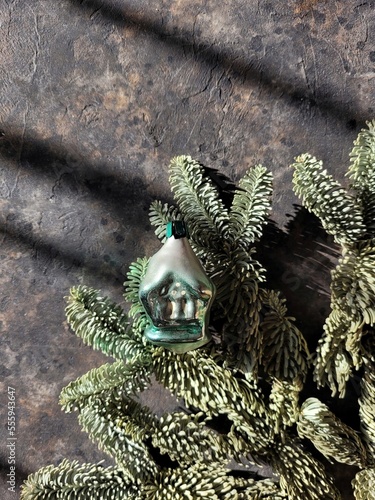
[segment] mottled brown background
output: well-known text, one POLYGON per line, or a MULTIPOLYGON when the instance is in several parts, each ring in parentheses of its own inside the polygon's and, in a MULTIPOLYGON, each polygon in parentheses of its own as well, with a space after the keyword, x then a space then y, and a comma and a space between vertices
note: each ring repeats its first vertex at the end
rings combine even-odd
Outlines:
MULTIPOLYGON (((122 302, 122 285, 129 262, 159 247, 146 217, 151 199, 169 200, 167 165, 173 155, 188 154, 237 181, 249 166, 260 162, 274 172, 273 218, 279 226, 267 232, 259 258, 270 268, 270 281, 287 295, 290 309, 314 348, 328 310, 329 271, 335 258, 334 247, 313 219, 293 206, 297 201, 292 192, 290 163, 298 153, 308 151, 323 159, 331 172, 343 183, 352 142, 367 120, 375 116, 375 22, 374 1, 263 0, 188 0, 0 0, 0 180, 1 204, 0 221, 1 419, 1 465, 4 490, 7 467, 5 406, 7 385, 17 388, 17 484, 36 468, 66 458, 95 462, 103 456, 79 429, 75 416, 61 413, 57 398, 63 385, 104 361, 104 357, 84 346, 69 330, 64 318, 64 298, 71 286, 81 282, 99 289, 122 302)), ((356 392, 358 384, 354 378, 347 401, 332 402, 325 391, 318 392, 349 424, 356 425, 356 392)), ((347 467, 329 466, 340 479, 339 486, 344 493, 354 471, 347 467)), ((1 498, 17 499, 19 494, 2 494, 1 498)))

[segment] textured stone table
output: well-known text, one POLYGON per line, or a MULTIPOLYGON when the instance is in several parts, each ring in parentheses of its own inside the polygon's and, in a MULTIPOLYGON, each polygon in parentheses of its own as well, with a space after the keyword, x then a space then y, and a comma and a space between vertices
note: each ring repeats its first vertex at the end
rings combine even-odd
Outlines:
MULTIPOLYGON (((324 160, 328 169, 343 183, 352 141, 368 119, 375 117, 375 14, 373 1, 257 1, 240 0, 218 1, 126 0, 0 0, 0 267, 0 347, 1 405, 5 408, 7 386, 15 387, 17 404, 17 482, 42 465, 58 462, 64 457, 95 462, 102 456, 79 428, 74 415, 63 415, 57 402, 61 387, 87 370, 102 363, 105 358, 84 345, 70 332, 64 318, 64 299, 71 285, 82 283, 99 288, 114 299, 122 302, 122 285, 129 263, 139 256, 152 254, 159 245, 148 222, 148 207, 152 199, 169 200, 167 164, 177 154, 188 154, 237 181, 248 167, 261 162, 274 173, 273 219, 279 228, 267 232, 259 259, 270 269, 270 281, 287 296, 290 310, 314 346, 329 308, 329 272, 335 259, 335 249, 313 219, 292 206, 298 201, 292 193, 290 164, 298 153, 308 151, 324 160)), ((355 381, 348 400, 332 403, 342 418, 355 426, 355 381)), ((344 493, 354 472, 345 467, 331 466, 344 493)), ((8 458, 1 447, 4 484, 8 458)), ((5 429, 3 421, 1 435, 3 446, 5 429)))

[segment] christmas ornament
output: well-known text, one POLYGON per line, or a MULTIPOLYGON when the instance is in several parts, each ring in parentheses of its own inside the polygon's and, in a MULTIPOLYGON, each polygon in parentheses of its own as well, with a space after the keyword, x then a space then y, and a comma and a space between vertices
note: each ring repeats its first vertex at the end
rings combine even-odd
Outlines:
POLYGON ((183 221, 168 222, 166 232, 167 240, 161 249, 151 258, 145 275, 140 285, 139 297, 151 322, 145 331, 145 336, 151 343, 163 346, 180 353, 202 346, 210 340, 207 328, 210 308, 215 294, 215 286, 205 272, 199 260, 193 251, 187 238, 187 227, 183 221))

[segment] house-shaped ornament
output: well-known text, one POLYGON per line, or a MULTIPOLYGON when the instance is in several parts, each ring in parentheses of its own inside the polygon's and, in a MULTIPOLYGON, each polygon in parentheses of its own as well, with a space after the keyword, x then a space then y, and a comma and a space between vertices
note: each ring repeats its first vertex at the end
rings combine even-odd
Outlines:
POLYGON ((151 343, 165 347, 180 353, 200 347, 210 340, 208 332, 209 311, 215 294, 215 287, 211 280, 206 274, 199 260, 193 251, 187 238, 187 229, 184 221, 175 221, 167 223, 167 239, 162 248, 150 259, 146 273, 140 285, 139 296, 151 323, 145 330, 145 336, 151 343))

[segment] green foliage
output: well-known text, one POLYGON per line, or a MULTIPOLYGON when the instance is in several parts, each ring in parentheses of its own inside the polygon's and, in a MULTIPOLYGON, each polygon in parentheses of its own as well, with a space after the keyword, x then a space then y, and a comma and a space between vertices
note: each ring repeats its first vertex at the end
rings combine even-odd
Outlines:
POLYGON ((279 379, 291 382, 299 378, 304 381, 306 377, 308 366, 308 361, 310 356, 307 344, 302 334, 293 322, 295 318, 287 316, 287 309, 285 303, 285 299, 281 299, 279 293, 272 291, 263 291, 263 303, 265 307, 265 312, 261 327, 263 342, 263 356, 262 361, 265 369, 268 374, 279 379))
POLYGON ((79 286, 71 289, 66 310, 66 314, 69 325, 84 342, 92 347, 118 359, 129 359, 139 356, 144 350, 139 336, 135 335, 127 317, 122 308, 113 303, 107 298, 100 297, 99 292, 91 288, 84 286, 79 286))
POLYGON ((280 476, 280 485, 283 490, 287 492, 289 500, 338 500, 342 497, 334 485, 331 479, 327 477, 324 467, 310 453, 303 449, 299 440, 291 435, 287 435, 284 440, 275 444, 273 451, 273 466, 275 470, 280 476))
POLYGON ((339 243, 351 241, 355 241, 365 236, 365 229, 361 209, 353 197, 349 195, 343 187, 328 174, 327 170, 323 170, 322 162, 308 154, 305 154, 298 157, 293 165, 294 169, 293 183, 296 194, 301 197, 305 207, 320 218, 323 226, 328 233, 332 234, 339 243))
POLYGON ((149 500, 181 500, 199 498, 211 498, 215 500, 230 498, 228 495, 232 495, 235 491, 233 487, 233 481, 227 480, 225 471, 212 467, 197 467, 196 465, 189 468, 178 468, 175 470, 163 471, 157 479, 157 483, 147 488, 147 492, 149 500), (212 480, 214 475, 219 478, 219 481, 212 480))
POLYGON ((358 355, 360 348, 360 342, 362 334, 362 329, 361 325, 353 321, 339 310, 340 309, 334 308, 324 323, 324 334, 319 340, 315 364, 314 375, 315 380, 319 386, 329 385, 333 396, 338 393, 343 398, 346 391, 346 385, 352 373, 354 366, 358 366, 361 359, 358 355))
POLYGON ((245 435, 248 442, 248 451, 257 452, 266 447, 272 435, 272 430, 267 424, 266 409, 259 388, 255 388, 245 380, 235 378, 228 369, 221 367, 210 357, 200 354, 198 350, 179 355, 169 351, 162 350, 155 364, 154 373, 158 381, 178 397, 183 397, 186 407, 199 408, 209 416, 225 415, 232 424, 232 431, 239 436, 245 435))
POLYGON ((248 170, 239 183, 239 189, 236 190, 233 201, 230 213, 230 231, 231 235, 241 246, 248 247, 261 237, 262 233, 262 229, 271 208, 270 200, 272 193, 272 175, 262 165, 258 165, 253 168, 248 170))
POLYGON ((230 448, 225 439, 219 434, 206 426, 207 418, 204 412, 188 414, 181 412, 172 412, 164 415, 156 422, 151 436, 152 442, 155 447, 159 448, 161 453, 168 454, 171 459, 177 462, 181 465, 189 466, 189 464, 199 462, 225 464, 230 452, 230 448))
POLYGON ((360 467, 364 467, 366 463, 366 452, 363 443, 354 430, 341 421, 329 410, 327 406, 315 398, 309 398, 303 404, 301 408, 299 419, 297 423, 297 429, 300 436, 310 439, 316 448, 328 459, 332 457, 339 462, 360 467))
POLYGON ((151 485, 147 485, 145 489, 146 498, 152 500, 193 500, 197 499, 228 500, 244 500, 250 498, 256 500, 266 499, 273 500, 280 500, 286 498, 275 483, 267 479, 259 480, 238 478, 230 475, 228 469, 214 465, 204 465, 200 464, 185 468, 178 468, 174 470, 162 471, 156 479, 155 483, 151 485))
POLYGON ((375 500, 375 468, 370 468, 368 469, 364 469, 357 473, 352 483, 354 491, 354 495, 356 500, 375 500))
POLYGON ((146 409, 130 399, 124 400, 107 396, 107 397, 91 399, 81 410, 79 417, 79 422, 92 440, 98 443, 99 448, 111 455, 116 461, 119 468, 123 470, 135 480, 145 481, 152 478, 159 471, 145 442, 153 428, 152 417, 146 409))
POLYGON ((235 251, 229 251, 216 260, 216 269, 213 273, 212 277, 217 289, 216 306, 214 311, 222 323, 222 342, 226 352, 227 359, 235 366, 244 369, 247 358, 249 363, 249 369, 255 376, 261 356, 261 340, 259 331, 261 302, 259 298, 259 283, 264 280, 263 269, 260 265, 252 256, 252 252, 240 248, 235 251))
POLYGON ((352 186, 357 193, 357 197, 362 205, 364 222, 367 229, 367 234, 369 239, 375 237, 375 120, 367 122, 368 129, 362 129, 354 143, 354 147, 350 155, 351 163, 348 173, 351 180, 352 186))
POLYGON ((127 280, 124 284, 125 289, 124 294, 124 298, 131 303, 131 307, 129 311, 129 317, 133 318, 133 336, 142 340, 145 327, 149 324, 149 320, 140 302, 138 295, 140 284, 146 272, 149 259, 147 258, 139 258, 130 265, 127 275, 127 280))
POLYGON ((139 301, 139 287, 148 267, 148 258, 141 258, 131 264, 126 279, 124 296, 131 306, 128 314, 98 291, 84 286, 73 287, 66 309, 69 324, 84 343, 116 359, 91 370, 62 389, 60 401, 65 411, 77 410, 80 424, 94 442, 115 461, 116 467, 63 462, 58 466, 45 467, 28 478, 23 487, 21 500, 70 499, 191 500, 201 498, 228 500, 301 500, 338 500, 340 495, 318 460, 306 450, 301 439, 310 441, 325 457, 362 468, 353 482, 356 499, 372 498, 375 456, 375 370, 373 332, 375 313, 374 241, 375 187, 374 175, 375 123, 370 123, 368 131, 362 131, 352 152, 349 173, 355 194, 351 195, 330 176, 319 161, 309 155, 301 155, 294 164, 294 184, 306 207, 318 216, 326 229, 342 247, 342 257, 332 275, 331 313, 326 320, 314 362, 314 376, 318 385, 328 385, 334 394, 344 395, 347 383, 354 370, 362 367, 360 406, 361 436, 343 423, 317 399, 309 398, 301 406, 300 399, 311 358, 305 339, 287 310, 285 301, 278 292, 264 288, 265 271, 257 259, 255 246, 267 221, 271 194, 271 174, 260 164, 248 170, 233 193, 231 206, 223 201, 219 190, 205 168, 189 156, 174 157, 170 166, 170 180, 176 203, 174 207, 156 200, 150 208, 150 220, 158 237, 163 241, 166 222, 183 218, 188 224, 192 246, 218 289, 211 313, 212 342, 197 350, 180 354, 148 343, 143 334, 150 321, 139 301), (140 394, 156 380, 182 403, 179 410, 157 414, 142 404, 140 394), (231 470, 265 463, 271 466, 275 476, 261 479, 253 474, 231 470))
POLYGON ((354 147, 351 152, 350 155, 351 164, 348 170, 348 175, 350 178, 354 189, 360 192, 364 191, 370 188, 374 191, 375 185, 375 179, 374 175, 375 163, 375 120, 367 122, 367 129, 362 129, 354 142, 354 147))
POLYGON ((213 314, 222 322, 221 336, 227 360, 237 367, 242 369, 246 366, 255 376, 260 359, 260 352, 261 341, 259 329, 261 303, 258 296, 259 283, 264 281, 264 269, 253 256, 256 250, 250 246, 260 237, 262 226, 266 223, 270 204, 272 176, 265 168, 259 165, 249 169, 244 176, 234 194, 232 206, 228 211, 215 186, 202 165, 187 156, 181 156, 173 159, 170 165, 170 175, 171 187, 179 208, 158 202, 151 204, 150 221, 155 227, 155 233, 160 239, 165 231, 166 223, 174 218, 182 218, 187 222, 193 248, 203 262, 208 273, 214 281, 217 291, 213 314))
POLYGON ((116 499, 121 500, 142 500, 139 495, 137 486, 130 478, 114 467, 103 468, 99 465, 89 464, 80 464, 76 461, 70 462, 64 459, 59 466, 50 465, 29 476, 22 488, 21 499, 26 500, 110 500, 116 499))
POLYGON ((342 398, 346 391, 346 385, 354 369, 359 369, 363 362, 362 351, 362 339, 364 330, 375 325, 375 242, 373 238, 375 226, 375 179, 374 175, 375 163, 375 122, 367 122, 368 129, 363 129, 354 143, 354 147, 350 155, 351 163, 348 172, 354 194, 352 196, 331 177, 322 167, 322 163, 307 154, 298 157, 294 165, 294 178, 295 192, 302 197, 304 205, 312 212, 319 217, 323 225, 335 238, 342 248, 342 255, 336 268, 332 271, 331 296, 331 312, 324 325, 324 334, 319 342, 314 376, 319 386, 328 384, 334 396, 337 392, 342 398))
POLYGON ((228 212, 219 196, 218 191, 211 181, 205 174, 204 167, 187 155, 173 158, 170 164, 170 183, 172 191, 191 233, 194 234, 196 241, 201 243, 210 248, 219 242, 223 234, 225 234, 229 219, 228 212))
POLYGON ((125 364, 122 360, 111 363, 105 364, 98 368, 94 368, 84 375, 72 382, 61 391, 60 399, 60 403, 66 411, 71 411, 77 409, 86 404, 88 398, 113 391, 121 390, 124 394, 131 395, 144 390, 150 383, 150 378, 151 371, 150 366, 150 361, 145 357, 143 362, 138 360, 125 364))
POLYGON ((332 273, 332 301, 335 307, 341 311, 354 322, 365 323, 372 326, 375 322, 375 240, 366 240, 350 246, 339 261, 338 265, 332 273))
POLYGON ((369 461, 373 466, 375 463, 375 417, 374 413, 375 403, 375 344, 372 331, 366 339, 364 347, 364 374, 361 380, 361 392, 359 400, 360 409, 359 410, 362 434, 366 445, 369 457, 369 461))
POLYGON ((293 381, 283 380, 276 378, 271 378, 272 382, 271 391, 269 399, 269 404, 270 416, 274 425, 274 430, 276 434, 283 433, 283 431, 288 427, 292 426, 298 419, 300 409, 299 404, 299 398, 303 385, 302 381, 300 377, 296 377, 293 381))

